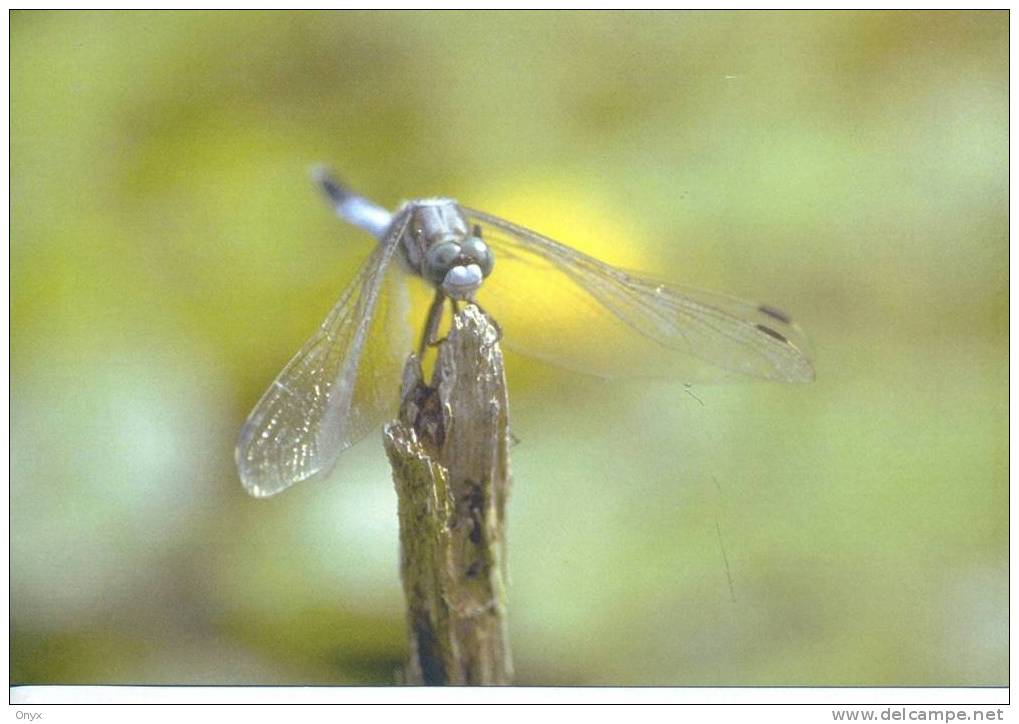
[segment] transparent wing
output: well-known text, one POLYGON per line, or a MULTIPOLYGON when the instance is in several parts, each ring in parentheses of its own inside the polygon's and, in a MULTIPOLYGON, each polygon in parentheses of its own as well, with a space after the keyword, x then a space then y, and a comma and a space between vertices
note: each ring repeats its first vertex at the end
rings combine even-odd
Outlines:
POLYGON ((783 313, 773 308, 714 293, 664 283, 618 269, 536 233, 481 211, 462 209, 471 224, 481 226, 482 236, 495 253, 495 268, 477 294, 478 301, 503 328, 503 344, 516 351, 567 368, 606 377, 676 377, 687 382, 714 380, 736 375, 788 382, 806 382, 815 377, 808 346, 801 330, 783 313))
POLYGON ((397 409, 403 356, 412 349, 407 318, 408 311, 400 264, 391 263, 406 221, 406 217, 393 223, 393 232, 376 248, 313 337, 297 353, 264 394, 241 429, 235 456, 242 484, 255 497, 271 496, 300 481, 330 473, 340 453, 372 431, 397 409))

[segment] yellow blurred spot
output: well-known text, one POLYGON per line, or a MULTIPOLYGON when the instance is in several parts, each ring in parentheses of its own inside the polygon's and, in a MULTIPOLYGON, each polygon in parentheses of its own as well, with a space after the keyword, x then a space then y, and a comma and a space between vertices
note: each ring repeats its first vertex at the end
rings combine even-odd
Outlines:
POLYGON ((602 261, 627 269, 653 269, 652 260, 642 251, 639 227, 632 215, 624 213, 605 193, 585 180, 546 175, 522 178, 502 189, 482 189, 480 194, 469 199, 462 199, 466 204, 497 215, 553 239, 602 261))
MULTIPOLYGON (((655 350, 648 349, 649 341, 620 320, 586 289, 590 279, 578 279, 575 267, 567 267, 508 239, 505 244, 496 230, 486 230, 496 255, 494 270, 477 295, 479 303, 499 322, 506 347, 560 367, 609 377, 630 372, 635 363, 655 350)), ((644 249, 639 226, 619 209, 618 201, 592 189, 587 180, 569 179, 550 175, 536 178, 531 176, 503 190, 492 189, 473 195, 468 203, 604 262, 625 269, 654 270, 657 266, 644 249)))

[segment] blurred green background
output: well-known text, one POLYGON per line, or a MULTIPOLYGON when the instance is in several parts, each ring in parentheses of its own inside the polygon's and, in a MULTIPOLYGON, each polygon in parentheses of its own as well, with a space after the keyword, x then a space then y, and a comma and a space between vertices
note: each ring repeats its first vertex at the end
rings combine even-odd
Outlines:
POLYGON ((818 381, 811 385, 733 384, 686 389, 678 382, 599 382, 510 355, 514 489, 510 507, 511 633, 520 684, 970 685, 1007 683, 1007 12, 374 13, 14 12, 11 18, 11 366, 11 681, 17 683, 390 683, 406 652, 393 488, 379 438, 351 449, 330 481, 303 485, 265 502, 245 496, 231 460, 237 429, 270 381, 317 326, 372 245, 370 237, 335 220, 306 177, 309 165, 324 160, 379 202, 446 194, 600 254, 680 281, 769 301, 797 315, 815 345, 818 381))

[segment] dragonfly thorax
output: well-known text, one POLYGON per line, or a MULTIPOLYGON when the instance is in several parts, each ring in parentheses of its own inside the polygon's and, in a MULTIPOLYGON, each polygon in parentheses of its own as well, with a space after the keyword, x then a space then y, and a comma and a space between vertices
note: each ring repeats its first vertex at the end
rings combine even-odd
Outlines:
POLYGON ((404 210, 409 216, 402 246, 408 265, 419 275, 453 299, 468 299, 490 273, 494 264, 492 252, 481 238, 481 228, 470 229, 457 203, 450 199, 431 199, 407 202, 404 210))

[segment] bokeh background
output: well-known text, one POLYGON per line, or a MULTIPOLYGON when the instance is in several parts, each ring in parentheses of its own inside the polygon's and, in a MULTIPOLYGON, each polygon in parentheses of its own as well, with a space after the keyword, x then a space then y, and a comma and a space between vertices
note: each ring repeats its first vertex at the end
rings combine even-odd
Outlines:
POLYGON ((553 235, 570 245, 683 282, 769 301, 794 313, 814 341, 818 379, 812 385, 734 384, 685 388, 679 381, 603 383, 510 355, 514 488, 510 507, 511 633, 519 684, 1002 685, 1007 683, 1007 12, 586 12, 215 13, 15 12, 11 18, 11 680, 15 683, 131 683, 388 684, 406 655, 394 492, 379 438, 350 450, 330 481, 302 485, 266 502, 245 496, 232 465, 235 432, 268 383, 317 326, 371 247, 371 239, 335 220, 307 178, 308 166, 324 160, 380 203, 444 194, 553 235))

